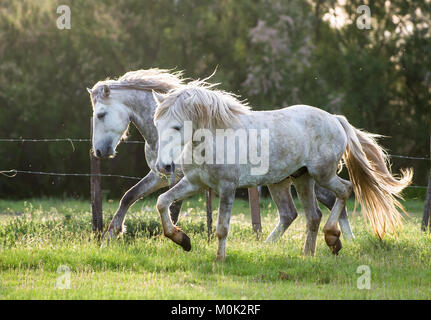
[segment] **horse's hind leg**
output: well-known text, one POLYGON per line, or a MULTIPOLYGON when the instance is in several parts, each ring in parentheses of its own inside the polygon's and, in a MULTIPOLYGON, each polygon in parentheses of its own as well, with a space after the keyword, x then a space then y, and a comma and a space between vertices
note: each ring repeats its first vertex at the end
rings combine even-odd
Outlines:
POLYGON ((335 255, 342 247, 340 239, 341 232, 338 228, 339 217, 352 191, 352 182, 342 179, 336 175, 335 166, 333 171, 329 173, 327 172, 323 173, 319 172, 313 174, 313 171, 309 170, 315 179, 321 186, 330 190, 335 193, 337 199, 332 209, 329 217, 324 227, 325 241, 335 255))
POLYGON ((275 241, 279 239, 284 233, 290 225, 296 218, 298 214, 293 201, 291 194, 291 189, 292 179, 286 179, 279 183, 268 186, 271 196, 276 205, 278 209, 279 217, 279 221, 277 225, 265 241, 267 242, 271 241, 275 241))
MULTIPOLYGON (((315 184, 315 191, 317 199, 330 210, 332 209, 335 203, 336 199, 335 194, 330 191, 326 189, 321 187, 317 184, 315 184)), ((351 229, 351 227, 347 216, 346 207, 344 207, 340 215, 339 222, 340 227, 343 235, 346 240, 350 240, 354 239, 354 235, 351 229)))
POLYGON ((318 232, 322 214, 318 208, 314 188, 314 181, 308 173, 294 179, 294 184, 305 213, 305 215, 307 222, 307 234, 306 241, 304 246, 303 255, 314 255, 315 253, 317 237, 318 232))

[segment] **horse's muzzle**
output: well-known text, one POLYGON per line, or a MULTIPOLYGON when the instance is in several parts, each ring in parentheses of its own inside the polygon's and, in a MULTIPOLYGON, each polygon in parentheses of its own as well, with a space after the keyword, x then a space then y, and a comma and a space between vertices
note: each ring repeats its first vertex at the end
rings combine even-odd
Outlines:
POLYGON ((107 158, 112 158, 115 154, 115 153, 111 146, 106 147, 108 148, 101 148, 97 149, 94 151, 94 155, 98 158, 106 159, 107 158))

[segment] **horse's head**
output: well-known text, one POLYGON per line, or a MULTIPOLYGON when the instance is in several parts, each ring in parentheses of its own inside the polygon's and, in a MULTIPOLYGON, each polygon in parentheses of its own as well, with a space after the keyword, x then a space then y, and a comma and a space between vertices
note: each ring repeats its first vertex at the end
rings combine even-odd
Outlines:
MULTIPOLYGON (((156 110, 155 124, 158 134, 158 151, 156 165, 157 170, 163 174, 170 175, 174 173, 175 169, 175 165, 179 163, 183 146, 191 137, 191 128, 186 125, 191 123, 182 119, 181 119, 172 112, 166 112, 162 115, 159 116, 156 110)), ((175 101, 153 91, 153 95, 159 108, 162 104, 166 107, 166 104, 175 103, 175 101)))
POLYGON ((238 100, 236 95, 228 92, 217 90, 210 90, 216 85, 198 80, 176 89, 170 91, 165 95, 158 94, 153 91, 153 95, 157 105, 154 117, 159 139, 158 159, 156 164, 159 171, 168 175, 173 172, 175 161, 181 159, 180 157, 182 146, 192 140, 193 130, 206 129, 213 130, 219 128, 230 128, 234 125, 240 125, 239 116, 250 112, 250 108, 247 103, 242 102, 238 100))
POLYGON ((115 150, 121 139, 126 133, 130 121, 130 117, 128 109, 120 100, 120 94, 113 94, 110 89, 109 85, 103 84, 104 85, 95 86, 92 90, 88 89, 92 101, 93 109, 93 132, 92 139, 93 151, 96 157, 103 158, 111 158, 115 156, 115 150))

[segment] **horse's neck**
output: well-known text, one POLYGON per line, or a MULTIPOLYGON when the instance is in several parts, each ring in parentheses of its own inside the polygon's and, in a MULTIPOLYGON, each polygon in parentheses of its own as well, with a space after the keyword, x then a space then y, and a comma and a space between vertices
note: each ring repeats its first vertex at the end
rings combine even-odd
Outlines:
POLYGON ((144 90, 134 90, 134 94, 131 94, 127 104, 131 110, 132 115, 131 120, 137 128, 145 140, 152 148, 156 148, 157 142, 157 131, 153 121, 155 108, 156 108, 156 103, 151 92, 144 90))

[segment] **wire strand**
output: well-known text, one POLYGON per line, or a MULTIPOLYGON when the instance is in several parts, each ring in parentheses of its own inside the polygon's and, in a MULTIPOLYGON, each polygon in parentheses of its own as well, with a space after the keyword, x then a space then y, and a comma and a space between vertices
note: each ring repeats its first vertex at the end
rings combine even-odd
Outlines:
POLYGON ((431 161, 431 158, 427 157, 420 157, 410 156, 394 155, 389 154, 389 157, 394 158, 410 159, 413 160, 424 160, 431 161))
MULTIPOLYGON (((0 175, 1 174, 9 178, 11 178, 15 177, 18 173, 27 174, 43 175, 56 176, 74 176, 89 177, 93 176, 108 177, 122 178, 126 179, 141 180, 142 178, 140 177, 128 176, 113 174, 102 174, 80 173, 59 173, 49 172, 31 171, 17 170, 13 169, 11 170, 6 170, 0 171, 0 175)), ((409 186, 406 188, 422 188, 426 190, 427 186, 409 186)))
POLYGON ((74 176, 89 177, 93 176, 108 177, 113 177, 120 178, 137 180, 141 180, 143 178, 138 177, 113 174, 102 174, 80 173, 60 173, 50 172, 32 171, 28 171, 12 169, 10 170, 6 170, 0 171, 0 175, 1 174, 7 177, 11 178, 15 177, 18 173, 25 174, 45 175, 54 176, 74 176))
MULTIPOLYGON (((77 138, 66 138, 44 139, 28 139, 22 138, 24 139, 0 139, 0 142, 68 142, 72 143, 72 147, 73 146, 73 142, 91 142, 91 139, 77 138)), ((394 158, 408 159, 415 160, 426 160, 430 162, 431 158, 426 156, 424 157, 411 156, 395 155, 389 154, 389 157, 394 158)), ((145 144, 145 141, 133 140, 124 140, 120 142, 126 144, 145 144)))
MULTIPOLYGON (((91 142, 91 139, 71 138, 60 138, 56 139, 0 139, 0 142, 91 142)), ((127 141, 129 140, 124 140, 120 142, 122 143, 129 144, 145 144, 145 141, 139 141, 133 140, 127 141)))

